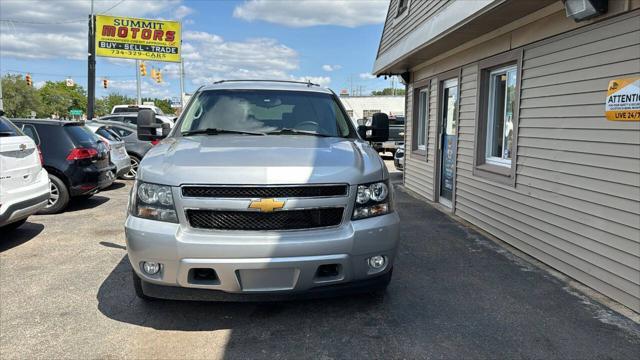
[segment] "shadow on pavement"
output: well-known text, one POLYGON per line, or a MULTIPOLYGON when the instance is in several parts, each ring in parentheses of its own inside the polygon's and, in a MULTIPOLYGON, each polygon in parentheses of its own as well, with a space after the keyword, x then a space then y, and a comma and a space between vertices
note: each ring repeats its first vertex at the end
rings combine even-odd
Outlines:
POLYGON ((44 225, 37 223, 27 222, 15 230, 8 232, 0 232, 0 252, 5 251, 20 245, 34 238, 43 231, 44 225))
POLYGON ((297 324, 301 318, 323 320, 329 312, 332 318, 336 317, 342 319, 370 312, 379 312, 384 306, 382 299, 371 295, 359 295, 327 299, 275 302, 212 302, 157 300, 146 302, 136 297, 131 280, 131 267, 126 254, 101 285, 97 294, 98 308, 101 313, 114 320, 160 330, 199 331, 209 331, 222 329, 251 328, 253 324, 266 321, 278 324, 284 321, 290 322, 287 330, 281 329, 281 333, 297 334, 297 324))
POLYGON ((97 195, 95 195, 87 199, 77 198, 72 198, 65 212, 72 212, 85 210, 94 208, 99 206, 109 201, 108 197, 97 195))
POLYGON ((106 247, 119 249, 124 250, 128 249, 125 246, 110 242, 100 241, 99 244, 106 247))
POLYGON ((110 191, 119 189, 126 186, 126 183, 121 180, 119 181, 117 181, 113 182, 111 186, 100 191, 110 191))

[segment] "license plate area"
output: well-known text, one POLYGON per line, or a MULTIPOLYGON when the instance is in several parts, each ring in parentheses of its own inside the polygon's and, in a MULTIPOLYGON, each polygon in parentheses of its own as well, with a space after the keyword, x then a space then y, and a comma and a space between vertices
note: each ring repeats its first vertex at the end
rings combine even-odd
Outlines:
POLYGON ((275 268, 273 269, 246 269, 236 270, 236 275, 242 291, 250 292, 254 291, 258 292, 263 291, 284 291, 294 289, 296 283, 299 275, 299 270, 294 268, 275 268))

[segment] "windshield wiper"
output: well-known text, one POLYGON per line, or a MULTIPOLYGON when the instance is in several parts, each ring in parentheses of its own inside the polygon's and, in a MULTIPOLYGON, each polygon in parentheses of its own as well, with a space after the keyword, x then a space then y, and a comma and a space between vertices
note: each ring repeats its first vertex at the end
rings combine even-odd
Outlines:
POLYGON ((309 131, 299 130, 288 128, 285 128, 275 131, 268 132, 265 134, 270 135, 306 135, 322 137, 336 137, 332 135, 325 134, 309 131))
POLYGON ((202 134, 207 135, 230 134, 256 135, 262 136, 267 134, 260 132, 256 132, 237 130, 230 130, 215 128, 204 128, 206 129, 201 129, 186 131, 181 133, 182 136, 197 135, 202 134))

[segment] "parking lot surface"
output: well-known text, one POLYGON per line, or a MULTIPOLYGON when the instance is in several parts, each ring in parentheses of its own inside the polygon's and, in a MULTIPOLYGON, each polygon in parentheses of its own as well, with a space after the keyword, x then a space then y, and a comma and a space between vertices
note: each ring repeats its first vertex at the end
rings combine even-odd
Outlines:
MULTIPOLYGON (((488 239, 402 191, 397 191, 397 207, 402 220, 402 240, 392 282, 385 296, 363 295, 330 299, 269 303, 221 303, 158 301, 145 303, 134 296, 123 231, 127 196, 131 183, 122 182, 84 202, 73 204, 65 214, 33 217, 17 233, 0 235, 0 358, 324 358, 511 358, 634 359, 640 352, 640 325, 577 293, 559 280, 506 251, 488 239)), ((400 173, 393 173, 395 183, 400 182, 400 173)))

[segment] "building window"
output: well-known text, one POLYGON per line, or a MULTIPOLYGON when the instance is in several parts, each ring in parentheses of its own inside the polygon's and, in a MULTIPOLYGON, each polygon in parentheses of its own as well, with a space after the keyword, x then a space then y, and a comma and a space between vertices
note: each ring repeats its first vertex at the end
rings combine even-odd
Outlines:
POLYGON ((478 81, 478 88, 475 153, 474 164, 474 175, 491 179, 508 185, 515 186, 515 176, 519 103, 520 81, 520 72, 522 60, 522 50, 514 50, 479 62, 478 81))
POLYGON ((417 125, 415 129, 416 133, 415 140, 416 138, 416 144, 415 148, 426 152, 427 138, 427 122, 428 116, 429 90, 428 88, 424 88, 419 90, 418 99, 417 125))
POLYGON ((513 121, 516 93, 517 67, 514 63, 514 65, 490 71, 489 80, 488 109, 486 129, 485 162, 501 166, 511 167, 512 158, 513 132, 513 121))
POLYGON ((398 16, 399 16, 405 12, 406 10, 407 12, 408 4, 409 0, 398 0, 397 15, 398 16))
POLYGON ((350 118, 353 118, 354 113, 353 110, 346 110, 347 113, 350 118))

